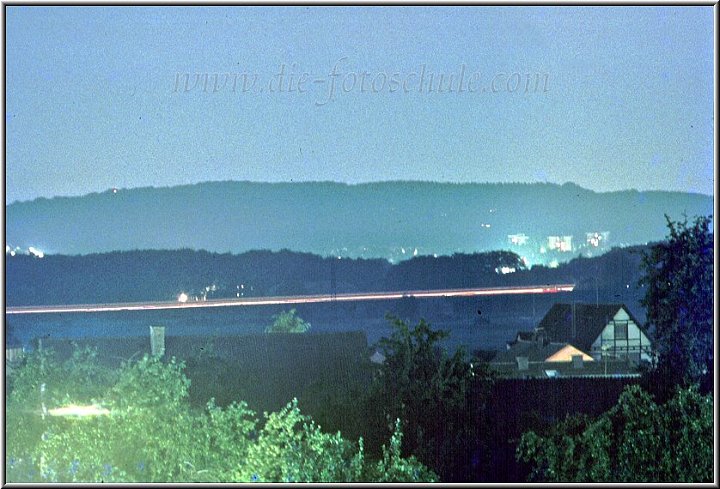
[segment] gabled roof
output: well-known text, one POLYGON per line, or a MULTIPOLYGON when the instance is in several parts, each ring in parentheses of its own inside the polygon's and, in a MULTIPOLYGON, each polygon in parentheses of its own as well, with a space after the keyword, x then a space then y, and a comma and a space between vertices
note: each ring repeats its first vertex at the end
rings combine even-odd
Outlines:
POLYGON ((508 349, 514 345, 519 342, 532 342, 537 341, 536 337, 536 333, 533 329, 533 331, 518 331, 515 337, 510 341, 506 343, 508 349))
POLYGON ((535 332, 533 331, 518 331, 516 337, 516 341, 533 341, 535 338, 535 332))
POLYGON ((548 338, 552 341, 557 341, 571 343, 582 350, 589 350, 593 342, 600 334, 609 321, 611 321, 620 309, 624 309, 632 320, 642 329, 640 324, 625 305, 620 303, 610 304, 577 304, 555 303, 539 324, 537 328, 544 328, 548 338), (573 324, 573 308, 574 310, 574 327, 573 324))
POLYGON ((590 362, 594 361, 593 357, 582 351, 570 344, 567 344, 562 348, 558 351, 545 359, 546 362, 572 362, 572 357, 578 355, 582 357, 584 362, 590 362))

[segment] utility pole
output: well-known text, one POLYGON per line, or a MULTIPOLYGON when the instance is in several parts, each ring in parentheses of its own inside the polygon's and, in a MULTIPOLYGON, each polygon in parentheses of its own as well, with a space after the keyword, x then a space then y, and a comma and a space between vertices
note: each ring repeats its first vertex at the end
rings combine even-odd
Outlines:
POLYGON ((535 294, 531 294, 532 300, 532 320, 534 326, 536 319, 535 296, 535 294))
POLYGON ((336 300, 337 286, 337 282, 336 278, 337 272, 336 267, 337 265, 335 256, 332 256, 330 260, 330 285, 332 301, 332 313, 337 321, 339 316, 338 309, 338 305, 336 300))
POLYGON ((599 295, 598 278, 596 273, 595 277, 596 293, 596 307, 599 307, 599 295))
POLYGON ((330 262, 331 268, 330 286, 331 290, 331 295, 334 301, 336 298, 336 261, 335 263, 336 258, 334 257, 333 256, 330 262))

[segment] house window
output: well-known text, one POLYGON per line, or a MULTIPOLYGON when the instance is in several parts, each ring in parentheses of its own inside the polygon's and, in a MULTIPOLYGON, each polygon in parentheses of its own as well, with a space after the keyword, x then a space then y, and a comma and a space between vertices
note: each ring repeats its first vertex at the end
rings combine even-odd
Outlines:
POLYGON ((614 336, 615 340, 628 340, 628 323, 624 322, 620 323, 616 322, 614 325, 614 336))

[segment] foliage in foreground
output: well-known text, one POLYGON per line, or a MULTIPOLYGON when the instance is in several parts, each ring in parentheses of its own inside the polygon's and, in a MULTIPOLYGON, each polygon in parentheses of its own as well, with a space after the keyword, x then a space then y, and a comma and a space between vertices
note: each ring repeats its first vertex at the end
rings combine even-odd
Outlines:
POLYGON ((517 458, 534 465, 530 479, 551 482, 711 482, 713 478, 713 401, 711 395, 701 396, 695 387, 677 390, 674 397, 664 404, 656 404, 648 393, 636 385, 627 387, 614 407, 594 420, 581 416, 570 417, 554 427, 548 435, 542 436, 532 431, 523 434, 517 450, 517 458))
POLYGON ((686 218, 681 222, 673 222, 666 216, 669 232, 667 240, 653 246, 648 254, 643 255, 643 264, 644 275, 640 283, 647 286, 647 291, 642 303, 647 309, 648 324, 654 326, 658 362, 650 386, 663 400, 671 396, 676 385, 685 387, 697 383, 707 386, 712 385, 713 361, 713 237, 711 230, 711 217, 699 216, 689 225, 686 218))
MULTIPOLYGON (((436 475, 412 457, 401 457, 402 426, 397 422, 388 448, 384 447, 382 459, 374 462, 365 458, 362 438, 355 444, 336 434, 323 433, 310 417, 301 414, 295 399, 278 412, 264 414, 260 421, 244 401, 222 408, 211 399, 203 411, 193 411, 187 402, 189 383, 183 372, 184 364, 171 359, 167 362, 147 356, 136 362, 123 365, 116 378, 105 376, 107 390, 100 400, 90 399, 77 390, 78 384, 62 382, 71 372, 65 368, 76 365, 56 365, 47 350, 30 355, 25 364, 12 373, 14 389, 8 396, 6 415, 6 475, 9 482, 233 482, 267 481, 290 482, 349 482, 436 481, 436 475), (42 415, 42 403, 49 410, 57 406, 90 401, 111 411, 109 415, 76 417, 42 415), (47 387, 40 395, 41 384, 47 387)), ((101 369, 88 369, 78 371, 98 376, 101 369)))
POLYGON ((273 316, 274 321, 272 325, 267 327, 265 330, 266 333, 303 333, 308 331, 311 327, 310 323, 305 322, 303 319, 296 315, 296 309, 293 308, 289 311, 284 311, 277 315, 273 316))
POLYGON ((391 337, 380 339, 379 344, 386 358, 374 387, 379 404, 392 431, 392 420, 401 418, 406 438, 405 453, 415 455, 420 461, 436 470, 443 481, 454 482, 477 478, 488 470, 490 448, 487 437, 489 416, 485 408, 492 382, 492 377, 486 365, 469 361, 463 348, 450 355, 438 343, 450 333, 442 330, 434 330, 423 320, 412 328, 402 320, 389 316, 394 329, 391 337))

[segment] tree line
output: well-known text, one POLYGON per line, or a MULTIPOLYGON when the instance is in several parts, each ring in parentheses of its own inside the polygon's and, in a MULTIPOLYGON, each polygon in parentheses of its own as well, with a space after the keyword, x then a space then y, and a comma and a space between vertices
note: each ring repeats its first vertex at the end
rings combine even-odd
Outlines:
POLYGON ((115 252, 80 256, 46 255, 43 259, 22 255, 6 257, 7 289, 7 306, 176 300, 180 293, 202 299, 314 294, 505 286, 551 283, 575 283, 579 289, 598 290, 609 300, 617 301, 620 294, 638 303, 640 296, 636 293, 642 247, 615 248, 600 257, 588 258, 578 257, 553 268, 542 266, 526 267, 516 253, 504 251, 443 256, 420 256, 395 264, 379 259, 341 259, 285 250, 274 252, 263 250, 234 255, 190 250, 152 250, 115 252), (514 268, 516 273, 501 274, 501 267, 514 268))

